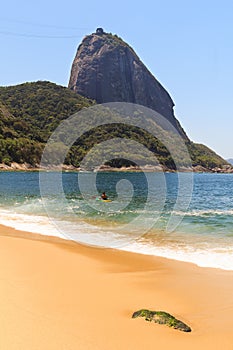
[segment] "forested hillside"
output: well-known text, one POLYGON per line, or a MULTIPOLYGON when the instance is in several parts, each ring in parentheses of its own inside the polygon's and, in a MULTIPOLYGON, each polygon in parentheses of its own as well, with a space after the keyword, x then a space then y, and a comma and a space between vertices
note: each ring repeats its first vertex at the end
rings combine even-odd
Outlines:
MULTIPOLYGON (((40 162, 41 156, 46 142, 52 133, 62 120, 68 117, 84 108, 92 105, 96 102, 81 96, 67 88, 48 82, 39 81, 34 83, 25 83, 20 85, 8 87, 0 87, 0 163, 11 164, 12 162, 23 163, 28 163, 36 167, 40 162)), ((165 146, 151 135, 144 131, 131 126, 126 130, 125 125, 107 125, 107 126, 95 129, 82 136, 71 148, 64 163, 78 167, 84 155, 96 144, 113 137, 129 138, 137 141, 141 143, 154 153, 161 164, 170 169, 175 169, 175 165, 170 155, 165 146)), ((205 146, 186 141, 194 166, 199 165, 209 169, 217 167, 222 167, 227 162, 205 146)), ((112 166, 127 166, 133 164, 126 159, 112 160, 108 164, 112 166)), ((148 159, 144 159, 143 163, 147 165, 148 159)))

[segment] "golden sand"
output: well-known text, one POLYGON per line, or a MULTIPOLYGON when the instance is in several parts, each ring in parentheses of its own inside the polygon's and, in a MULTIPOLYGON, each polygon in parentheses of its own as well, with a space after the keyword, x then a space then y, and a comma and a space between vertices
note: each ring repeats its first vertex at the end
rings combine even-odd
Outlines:
POLYGON ((9 228, 0 227, 0 350, 7 350, 116 350, 160 349, 187 350, 233 350, 233 273, 216 269, 200 268, 192 264, 114 250, 85 247, 77 244, 17 231, 9 228), (142 308, 167 311, 193 328, 191 333, 186 333, 140 319, 131 319, 132 312, 142 308))

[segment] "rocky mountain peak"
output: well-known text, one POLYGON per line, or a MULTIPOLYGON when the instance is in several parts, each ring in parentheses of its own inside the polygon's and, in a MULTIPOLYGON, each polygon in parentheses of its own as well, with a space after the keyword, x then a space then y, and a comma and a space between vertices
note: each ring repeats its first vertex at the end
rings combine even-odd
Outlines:
POLYGON ((127 102, 134 103, 148 107, 158 112, 170 121, 177 129, 182 136, 187 139, 186 134, 175 117, 173 109, 174 103, 169 94, 155 77, 150 72, 142 62, 135 52, 129 45, 116 35, 105 33, 102 28, 97 28, 96 32, 86 36, 79 46, 72 65, 71 73, 68 87, 83 96, 93 99, 98 103, 113 102, 127 102))

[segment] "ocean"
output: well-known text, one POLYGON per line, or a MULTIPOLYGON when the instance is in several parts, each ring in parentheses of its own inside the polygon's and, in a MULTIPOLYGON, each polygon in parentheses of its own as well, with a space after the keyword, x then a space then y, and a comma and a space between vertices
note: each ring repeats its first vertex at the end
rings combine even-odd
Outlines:
POLYGON ((64 172, 60 175, 56 172, 44 172, 40 174, 36 172, 0 172, 0 223, 21 230, 44 235, 56 236, 94 246, 111 247, 139 253, 159 256, 194 263, 199 266, 233 270, 233 174, 181 173, 183 174, 169 173, 111 172, 88 173, 64 172), (104 190, 112 201, 105 202, 98 200, 100 195, 104 190))

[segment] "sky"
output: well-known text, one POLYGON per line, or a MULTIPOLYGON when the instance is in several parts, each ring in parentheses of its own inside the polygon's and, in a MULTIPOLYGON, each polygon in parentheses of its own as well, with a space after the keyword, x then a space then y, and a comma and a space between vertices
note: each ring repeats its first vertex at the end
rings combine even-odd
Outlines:
POLYGON ((53 0, 42 0, 34 2, 30 0, 9 0, 1 3, 0 22, 0 86, 13 85, 29 81, 47 80, 67 87, 72 62, 78 47, 84 36, 95 31, 97 27, 102 27, 106 32, 110 32, 119 36, 132 46, 145 65, 167 90, 175 103, 175 114, 191 140, 195 142, 205 144, 224 158, 233 158, 233 109, 231 105, 233 101, 233 2, 229 0, 218 1, 214 0, 145 0, 141 2, 134 1, 88 0, 68 0, 61 2, 53 0))

